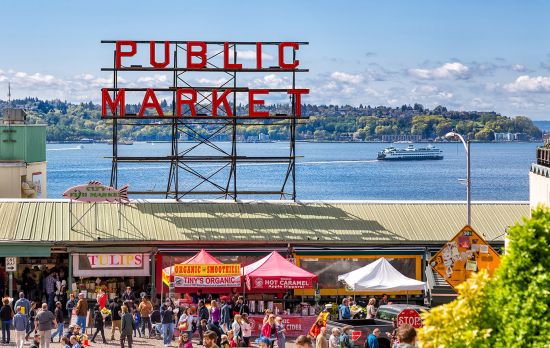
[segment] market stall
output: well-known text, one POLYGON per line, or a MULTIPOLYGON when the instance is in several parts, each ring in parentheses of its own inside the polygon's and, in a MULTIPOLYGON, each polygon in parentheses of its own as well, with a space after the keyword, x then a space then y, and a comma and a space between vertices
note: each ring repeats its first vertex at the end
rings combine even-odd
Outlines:
MULTIPOLYGON (((317 318, 314 309, 304 302, 296 307, 285 306, 281 294, 291 289, 313 289, 317 276, 298 267, 275 251, 263 258, 242 268, 251 311, 262 313, 264 309, 271 309, 273 313, 282 317, 287 337, 297 337, 306 333, 317 318), (265 301, 266 297, 270 300, 265 301)), ((263 315, 251 315, 253 335, 259 334, 263 319, 263 315)))
POLYGON ((338 280, 344 282, 347 286, 353 290, 370 291, 400 291, 423 290, 425 286, 425 282, 406 277, 397 270, 384 257, 380 259, 354 271, 338 276, 338 280))
POLYGON ((73 292, 82 292, 90 300, 94 300, 100 288, 105 289, 110 300, 122 293, 127 286, 131 287, 137 296, 142 292, 147 292, 151 275, 150 258, 150 254, 139 252, 134 253, 122 252, 105 252, 101 253, 89 252, 82 252, 80 253, 72 253, 72 268, 74 280, 69 290, 73 292))
POLYGON ((219 294, 231 292, 231 288, 239 288, 241 284, 241 271, 240 264, 224 264, 210 254, 202 248, 196 255, 181 263, 164 268, 162 272, 162 280, 164 285, 176 293, 182 293, 195 292, 199 289, 203 289, 208 288, 207 292, 219 294))

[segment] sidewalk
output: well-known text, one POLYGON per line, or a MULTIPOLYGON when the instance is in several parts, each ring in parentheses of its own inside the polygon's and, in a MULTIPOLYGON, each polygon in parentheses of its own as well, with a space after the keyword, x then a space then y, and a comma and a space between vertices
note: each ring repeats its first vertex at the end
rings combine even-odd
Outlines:
MULTIPOLYGON (((139 336, 133 339, 133 347, 149 347, 162 348, 164 347, 162 339, 150 338, 140 338, 139 336)), ((97 344, 90 342, 89 347, 120 347, 119 335, 118 330, 115 334, 115 341, 110 341, 106 344, 101 343, 102 339, 100 333, 96 339, 97 344)), ((9 345, 0 343, 0 347, 15 347, 15 333, 13 329, 10 336, 12 339, 9 345)), ((287 338, 285 348, 295 348, 294 339, 287 338)), ((56 348, 61 348, 62 344, 57 342, 57 336, 49 347, 56 348)), ((194 347, 204 348, 204 346, 198 344, 198 340, 194 337, 193 342, 194 347)), ((27 340, 24 347, 29 347, 31 343, 31 337, 28 342, 27 340)), ((177 347, 177 341, 172 341, 171 347, 177 347)), ((252 342, 251 347, 258 347, 258 345, 252 342)), ((128 343, 126 342, 126 347, 128 347, 128 343)), ((91 334, 88 338, 91 339, 91 334)), ((109 329, 109 334, 110 336, 110 327, 109 329)), ((108 335, 107 338, 111 338, 108 335)))

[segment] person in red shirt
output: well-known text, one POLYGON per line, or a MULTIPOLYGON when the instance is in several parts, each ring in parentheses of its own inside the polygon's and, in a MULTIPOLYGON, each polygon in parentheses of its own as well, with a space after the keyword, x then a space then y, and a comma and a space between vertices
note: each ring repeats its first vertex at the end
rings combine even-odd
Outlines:
POLYGON ((105 288, 101 288, 97 296, 97 301, 100 307, 100 310, 106 307, 107 299, 107 295, 104 289, 105 288))

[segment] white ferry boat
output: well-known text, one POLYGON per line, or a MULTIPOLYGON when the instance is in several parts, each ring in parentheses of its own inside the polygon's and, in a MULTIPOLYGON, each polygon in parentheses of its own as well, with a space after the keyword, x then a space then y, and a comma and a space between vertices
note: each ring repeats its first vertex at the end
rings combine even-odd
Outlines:
POLYGON ((409 145, 406 149, 400 149, 393 147, 389 147, 378 153, 377 159, 380 160, 439 160, 443 159, 443 151, 437 148, 430 145, 430 146, 422 148, 416 148, 415 149, 413 145, 409 145))

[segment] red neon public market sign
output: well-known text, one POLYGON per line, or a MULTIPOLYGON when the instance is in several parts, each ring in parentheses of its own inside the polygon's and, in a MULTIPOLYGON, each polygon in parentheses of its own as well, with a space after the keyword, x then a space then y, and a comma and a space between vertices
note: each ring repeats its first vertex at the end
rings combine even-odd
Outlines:
MULTIPOLYGON (((171 71, 184 72, 188 71, 245 72, 296 72, 301 62, 295 58, 297 52, 300 48, 300 43, 294 42, 266 43, 258 42, 254 43, 256 56, 255 61, 251 66, 244 66, 235 59, 231 59, 231 50, 237 43, 225 42, 216 43, 217 51, 211 52, 214 48, 209 42, 199 41, 173 42, 168 41, 160 42, 115 41, 115 48, 114 71, 171 71), (262 46, 277 44, 278 60, 278 66, 264 67, 262 59, 262 46), (145 47, 137 43, 146 43, 149 47, 149 60, 146 66, 132 64, 138 54, 138 47, 145 47), (172 58, 171 47, 178 49, 185 54, 185 66, 176 66, 175 58, 172 58), (211 68, 209 61, 211 56, 223 55, 223 68, 211 68)), ((235 116, 229 102, 228 97, 237 92, 243 92, 242 88, 238 91, 230 87, 211 88, 210 93, 211 115, 198 114, 197 110, 204 99, 203 94, 196 87, 187 86, 169 89, 173 94, 174 110, 172 115, 165 115, 171 117, 194 117, 198 116, 217 117, 231 117, 235 116), (223 108, 223 113, 219 113, 219 108, 223 108)), ((102 88, 102 117, 117 118, 124 118, 128 116, 126 112, 126 92, 131 88, 102 88)), ((265 105, 265 100, 261 98, 271 93, 271 89, 252 89, 246 88, 245 91, 248 95, 248 117, 269 117, 268 111, 255 110, 259 106, 265 105)), ((143 117, 148 110, 154 111, 159 118, 165 116, 157 97, 155 88, 140 88, 144 93, 139 112, 131 116, 143 117)), ((295 102, 295 109, 292 116, 301 117, 301 96, 309 94, 309 89, 290 88, 277 90, 293 97, 295 102)))

